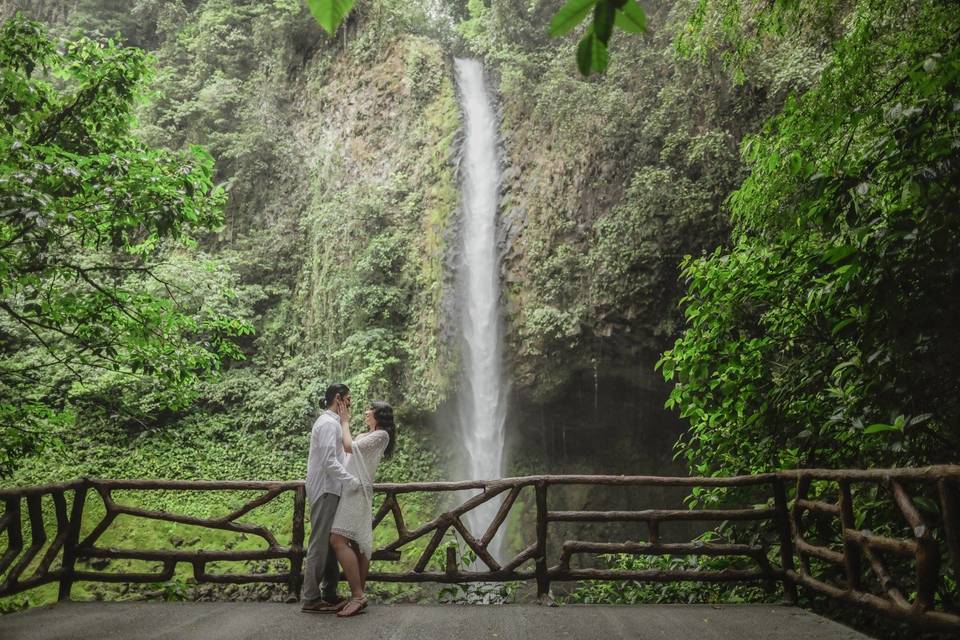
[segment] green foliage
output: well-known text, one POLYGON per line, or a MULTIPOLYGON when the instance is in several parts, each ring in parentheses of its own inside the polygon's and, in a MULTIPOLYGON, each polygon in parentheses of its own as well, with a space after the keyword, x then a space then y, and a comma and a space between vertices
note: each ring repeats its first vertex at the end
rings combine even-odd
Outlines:
POLYGON ((323 350, 330 354, 334 378, 345 379, 358 398, 391 398, 401 395, 402 374, 409 361, 409 349, 404 330, 411 320, 416 281, 414 264, 409 261, 411 241, 408 228, 390 221, 397 219, 391 213, 399 208, 400 191, 382 188, 371 192, 351 189, 338 194, 323 204, 309 221, 315 240, 313 260, 323 275, 322 279, 307 282, 318 324, 311 328, 323 350), (339 322, 331 322, 329 318, 340 318, 339 322))
POLYGON ((510 349, 516 386, 546 400, 577 371, 594 366, 642 366, 653 363, 675 337, 683 319, 675 306, 680 297, 678 262, 684 254, 700 254, 726 242, 729 224, 723 201, 746 175, 738 153, 739 140, 776 111, 790 88, 808 86, 818 69, 816 51, 791 46, 772 53, 749 81, 735 87, 720 70, 676 57, 673 35, 686 24, 683 6, 650 15, 661 26, 644 38, 629 38, 616 42, 618 60, 601 79, 583 80, 570 66, 577 42, 569 38, 544 38, 539 28, 552 5, 519 6, 514 2, 496 1, 471 4, 471 19, 460 26, 465 40, 495 68, 507 151, 502 213, 507 239, 504 263, 510 349))
POLYGON ((736 0, 689 0, 683 4, 690 7, 683 26, 676 31, 674 38, 676 49, 680 55, 706 62, 719 58, 720 62, 736 81, 742 82, 762 68, 764 59, 770 57, 769 43, 786 40, 796 46, 811 45, 818 48, 837 39, 843 31, 843 19, 851 5, 833 0, 773 0, 769 2, 745 4, 736 0))
POLYGON ((692 422, 690 433, 678 448, 695 472, 731 474, 796 466, 878 466, 954 462, 960 441, 960 410, 953 387, 956 378, 958 305, 952 292, 958 288, 958 169, 956 143, 960 122, 955 102, 960 74, 956 13, 936 1, 905 8, 897 2, 859 2, 817 88, 787 102, 784 111, 742 146, 752 174, 729 199, 737 230, 732 248, 684 262, 686 332, 660 362, 665 378, 678 382, 668 401, 692 422))
POLYGON ((128 413, 136 408, 103 399, 125 391, 152 389, 142 400, 173 411, 188 404, 199 380, 218 371, 222 360, 243 358, 233 339, 250 331, 250 325, 233 315, 230 303, 219 303, 230 292, 211 286, 203 299, 177 295, 181 282, 164 271, 163 264, 190 248, 191 234, 219 227, 224 193, 212 183, 213 159, 200 148, 178 153, 150 148, 131 134, 133 103, 148 72, 148 59, 144 51, 83 38, 65 43, 60 50, 40 25, 19 16, 4 23, 0 56, 3 128, 0 132, 0 350, 0 414, 5 424, 0 449, 0 476, 9 473, 15 460, 49 430, 71 423, 79 406, 110 407, 128 413))
MULTIPOLYGON (((138 105, 136 134, 156 146, 185 149, 199 141, 217 161, 214 179, 228 196, 223 229, 198 238, 203 250, 168 252, 162 274, 180 301, 231 312, 257 326, 257 335, 240 341, 248 362, 232 364, 218 380, 201 383, 198 393, 173 408, 161 409, 155 399, 159 389, 130 386, 121 396, 135 407, 99 406, 79 418, 85 421, 122 419, 131 435, 145 428, 191 429, 195 412, 215 412, 248 429, 265 429, 280 439, 304 433, 324 386, 334 378, 347 379, 360 391, 391 399, 402 413, 436 407, 451 379, 437 365, 445 350, 438 342, 442 269, 447 219, 457 203, 447 151, 459 122, 454 95, 435 42, 408 34, 424 28, 421 7, 402 8, 390 3, 365 5, 354 12, 354 20, 370 25, 344 49, 340 40, 326 39, 299 0, 263 2, 138 3, 139 23, 107 1, 84 0, 59 29, 68 33, 77 24, 142 40, 156 47, 154 80, 138 105), (352 93, 338 89, 337 60, 367 68, 351 95, 373 95, 355 123, 331 122, 328 131, 319 131, 312 110, 352 93), (351 183, 374 149, 400 178, 382 178, 377 170, 354 191, 373 194, 361 215, 381 217, 353 221, 351 202, 330 197, 343 185, 351 183), (352 135, 353 127, 382 120, 381 108, 390 102, 402 111, 407 144, 390 144, 390 127, 367 136, 352 135), (343 227, 351 237, 340 252, 322 253, 328 230, 313 235, 306 220, 328 214, 333 228, 343 227), (330 132, 343 133, 345 143, 366 138, 371 144, 325 165, 321 157, 330 132), (325 273, 347 273, 333 297, 325 298, 325 273), (367 232, 376 235, 380 222, 396 226, 366 251, 367 232), (395 68, 388 50, 399 34, 404 69, 395 68), (315 248, 325 260, 305 260, 315 248), (311 270, 322 262, 325 272, 311 270)), ((113 396, 107 376, 87 376, 100 401, 113 396)), ((131 288, 152 285, 130 282, 131 288)))
MULTIPOLYGON (((299 0, 140 1, 128 12, 109 0, 81 0, 60 32, 92 27, 154 50, 156 71, 149 95, 142 88, 152 64, 147 54, 103 39, 60 45, 23 20, 3 37, 0 243, 2 302, 20 315, 0 314, 5 426, 0 466, 20 485, 78 476, 209 478, 302 477, 310 421, 326 382, 346 378, 360 401, 384 396, 412 423, 444 400, 457 365, 444 345, 444 262, 456 193, 451 156, 460 119, 441 41, 452 35, 424 6, 374 0, 352 8, 325 2, 327 38, 299 0), (59 447, 36 453, 37 437, 61 431, 59 447)), ((954 461, 958 445, 957 326, 957 19, 945 2, 684 2, 650 9, 655 33, 614 41, 617 65, 608 65, 613 28, 641 32, 648 17, 635 2, 568 2, 545 28, 558 4, 473 0, 456 10, 461 46, 484 58, 498 89, 505 149, 503 221, 510 347, 520 392, 545 399, 581 369, 650 363, 686 321, 687 330, 659 365, 676 386, 669 401, 692 425, 678 452, 697 474, 728 474, 803 465, 882 465, 954 461), (586 81, 572 70, 573 61, 604 76, 586 81), (580 40, 568 37, 593 10, 580 40), (678 274, 687 288, 680 317, 678 274)), ((579 601, 674 601, 766 598, 754 589, 586 585, 573 596, 579 601)), ((399 482, 439 478, 439 458, 422 434, 401 418, 400 445, 380 478, 399 482)), ((141 497, 143 505, 201 515, 223 510, 222 496, 141 497)), ((726 559, 639 560, 625 555, 609 561, 623 569, 733 566, 726 559)), ((154 546, 176 544, 170 531, 121 526, 116 541, 154 546)), ((883 521, 879 497, 857 494, 859 527, 883 521)), ((690 502, 710 505, 732 497, 700 490, 690 502)), ((277 527, 289 526, 289 513, 277 509, 262 516, 277 527)), ((411 497, 415 515, 437 506, 411 497)), ((180 576, 164 594, 183 597, 180 576)))
MULTIPOLYGON (((217 161, 215 178, 230 198, 225 207, 225 240, 276 222, 278 193, 290 197, 291 186, 306 178, 295 158, 294 135, 287 124, 290 92, 279 71, 304 63, 300 50, 324 36, 300 2, 288 0, 265 2, 230 2, 223 0, 209 0, 190 10, 180 3, 171 3, 157 19, 156 78, 147 102, 139 110, 141 134, 151 143, 176 149, 200 142, 217 161)), ((100 16, 106 9, 98 7, 95 16, 100 16)))

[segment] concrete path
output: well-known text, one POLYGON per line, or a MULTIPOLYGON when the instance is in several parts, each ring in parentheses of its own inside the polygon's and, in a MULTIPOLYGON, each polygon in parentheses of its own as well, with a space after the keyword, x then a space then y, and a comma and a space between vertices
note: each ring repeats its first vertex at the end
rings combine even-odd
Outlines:
POLYGON ((577 605, 546 607, 531 605, 475 606, 439 605, 371 605, 363 615, 342 620, 328 614, 302 614, 298 605, 271 603, 65 603, 0 617, 0 640, 137 640, 244 640, 351 639, 430 640, 451 638, 455 640, 566 640, 609 640, 619 638, 643 640, 867 640, 867 636, 798 608, 772 605, 653 605, 625 606, 577 605))

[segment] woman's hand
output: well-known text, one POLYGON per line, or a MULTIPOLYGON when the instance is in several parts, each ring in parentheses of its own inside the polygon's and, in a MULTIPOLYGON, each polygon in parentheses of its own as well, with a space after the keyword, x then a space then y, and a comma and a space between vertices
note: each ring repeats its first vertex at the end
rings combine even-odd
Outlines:
POLYGON ((347 453, 353 453, 353 443, 350 430, 349 417, 349 411, 347 410, 346 420, 341 414, 341 434, 344 450, 347 453))
POLYGON ((339 398, 336 404, 335 411, 340 419, 341 425, 349 425, 351 415, 349 405, 340 398, 339 398))

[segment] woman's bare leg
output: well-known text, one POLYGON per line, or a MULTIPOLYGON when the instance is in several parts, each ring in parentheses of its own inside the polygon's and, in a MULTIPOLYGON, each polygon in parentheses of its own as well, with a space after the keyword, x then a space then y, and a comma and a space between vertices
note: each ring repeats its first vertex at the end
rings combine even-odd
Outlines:
POLYGON ((360 567, 357 553, 352 548, 348 539, 338 534, 331 533, 330 538, 330 543, 338 561, 343 568, 354 599, 359 599, 363 597, 363 587, 360 575, 360 567))
POLYGON ((366 580, 369 569, 370 563, 370 559, 366 556, 362 554, 358 553, 359 563, 359 571, 361 587, 361 590, 365 591, 366 580))

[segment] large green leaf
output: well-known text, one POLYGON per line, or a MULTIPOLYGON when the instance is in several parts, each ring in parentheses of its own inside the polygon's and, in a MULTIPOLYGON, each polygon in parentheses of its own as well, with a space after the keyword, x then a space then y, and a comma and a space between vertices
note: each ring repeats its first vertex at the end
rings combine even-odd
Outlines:
POLYGON ((568 0, 568 2, 556 13, 551 21, 549 34, 553 37, 560 36, 568 32, 578 25, 594 6, 598 0, 568 0))
POLYGON ((593 24, 588 29, 578 45, 576 57, 578 69, 583 76, 588 76, 592 70, 602 74, 606 69, 609 61, 609 55, 607 46, 595 35, 593 24))
POLYGON ((616 13, 614 24, 622 30, 632 33, 641 33, 646 31, 646 16, 644 10, 633 0, 628 0, 616 13))
POLYGON ((604 73, 608 65, 609 59, 609 55, 607 45, 595 36, 592 42, 592 68, 599 73, 604 73))
POLYGON ((353 7, 355 0, 306 0, 309 10, 320 25, 326 30, 328 34, 333 35, 343 20, 353 7))
POLYGON ((578 69, 583 76, 589 76, 592 65, 592 53, 594 38, 592 26, 583 37, 578 45, 576 57, 578 69))
POLYGON ((865 428, 864 431, 865 434, 869 434, 880 433, 890 431, 899 431, 900 429, 896 426, 891 424, 879 423, 875 423, 865 428))
POLYGON ((830 248, 824 253, 824 257, 829 264, 836 264, 844 260, 857 251, 857 247, 849 244, 841 244, 830 248))

